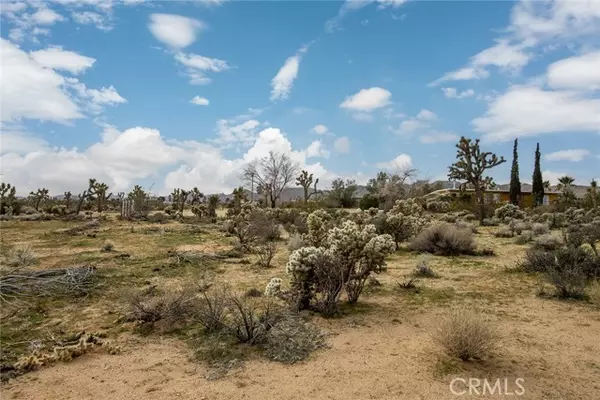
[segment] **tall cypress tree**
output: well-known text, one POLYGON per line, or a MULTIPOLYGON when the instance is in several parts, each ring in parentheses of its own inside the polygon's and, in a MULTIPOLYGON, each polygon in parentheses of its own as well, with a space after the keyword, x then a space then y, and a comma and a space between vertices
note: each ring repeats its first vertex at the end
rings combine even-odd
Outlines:
POLYGON ((521 192, 521 184, 519 176, 518 155, 518 150, 517 152, 518 144, 518 139, 514 140, 513 156, 513 160, 511 169, 510 190, 510 202, 514 205, 518 205, 521 192))
POLYGON ((540 157, 539 142, 536 147, 535 158, 535 162, 533 175, 532 182, 532 194, 534 202, 534 206, 538 206, 543 204, 544 192, 544 186, 543 181, 540 164, 540 157))

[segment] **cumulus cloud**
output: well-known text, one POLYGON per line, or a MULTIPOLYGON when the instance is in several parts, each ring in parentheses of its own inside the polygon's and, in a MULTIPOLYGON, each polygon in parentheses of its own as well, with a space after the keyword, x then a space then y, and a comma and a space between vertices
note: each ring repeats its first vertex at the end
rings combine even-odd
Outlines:
POLYGON ((363 89, 353 95, 349 96, 340 104, 340 108, 356 111, 369 112, 373 110, 387 106, 390 102, 392 94, 386 89, 379 87, 374 87, 367 89, 363 89))
POLYGON ((596 51, 585 54, 560 60, 552 64, 548 68, 547 75, 548 85, 553 88, 559 89, 590 90, 600 90, 600 51, 596 51))
POLYGON ((92 65, 95 59, 55 47, 27 53, 9 41, 0 38, 2 81, 0 92, 2 103, 0 118, 1 122, 14 122, 27 119, 68 123, 76 119, 84 118, 86 112, 98 113, 106 106, 127 102, 113 86, 96 89, 89 88, 77 78, 63 76, 56 71, 64 70, 73 73, 81 73, 92 65))
POLYGON ((157 13, 150 15, 150 20, 148 27, 150 31, 156 39, 173 48, 181 49, 186 47, 195 42, 198 34, 205 27, 204 23, 198 20, 178 15, 157 13))
POLYGON ((203 97, 196 95, 190 102, 193 104, 203 106, 208 106, 209 104, 209 100, 203 97))
POLYGON ((300 62, 304 53, 306 53, 310 45, 302 47, 295 55, 288 58, 278 72, 271 82, 272 89, 270 98, 272 101, 277 100, 284 100, 288 98, 293 86, 293 84, 298 75, 300 62))
POLYGON ((306 152, 306 158, 316 158, 318 157, 327 158, 330 156, 330 152, 326 149, 321 140, 318 140, 314 141, 307 147, 306 152))
POLYGON ((66 82, 64 77, 53 70, 45 67, 38 63, 28 54, 7 40, 0 38, 2 74, 1 96, 2 100, 1 115, 1 121, 17 121, 23 118, 59 122, 63 123, 83 116, 77 104, 73 101, 64 87, 66 82))
POLYGON ((217 137, 212 142, 226 148, 233 147, 246 147, 254 143, 260 122, 254 119, 251 119, 241 123, 239 123, 237 119, 230 120, 222 119, 217 121, 217 137))
POLYGON ((60 47, 50 47, 48 48, 31 52, 30 56, 42 66, 54 69, 67 71, 73 74, 78 74, 93 66, 96 60, 90 57, 84 56, 72 51, 65 50, 60 47))
POLYGON ((571 91, 552 91, 533 86, 512 86, 507 92, 491 101, 486 114, 481 117, 475 118, 472 122, 475 131, 483 134, 485 139, 492 141, 507 141, 513 138, 568 131, 573 132, 600 132, 600 99, 589 98, 579 93, 571 91))
POLYGON ((381 169, 393 172, 404 171, 413 168, 412 158, 407 154, 402 153, 390 161, 377 163, 376 166, 381 169))
POLYGON ((591 154, 589 150, 583 149, 570 149, 568 150, 563 150, 550 153, 544 156, 545 160, 550 161, 568 161, 577 162, 581 161, 585 158, 591 154))
POLYGON ((348 137, 342 136, 344 137, 340 137, 334 141, 334 149, 337 153, 346 154, 350 152, 350 141, 348 137))

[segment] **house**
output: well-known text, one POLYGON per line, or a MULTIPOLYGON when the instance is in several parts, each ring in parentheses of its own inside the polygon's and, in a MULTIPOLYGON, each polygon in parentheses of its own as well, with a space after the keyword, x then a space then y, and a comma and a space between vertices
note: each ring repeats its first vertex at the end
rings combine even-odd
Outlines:
MULTIPOLYGON (((476 202, 474 189, 470 188, 462 190, 457 186, 453 188, 443 189, 432 192, 425 196, 426 199, 430 199, 442 197, 457 200, 469 201, 476 202)), ((491 189, 485 190, 485 203, 506 203, 510 201, 510 184, 498 185, 491 189)), ((521 185, 521 197, 519 201, 520 207, 533 207, 532 185, 525 183, 521 185)), ((561 192, 552 187, 545 189, 543 204, 546 205, 553 204, 560 196, 561 192)))

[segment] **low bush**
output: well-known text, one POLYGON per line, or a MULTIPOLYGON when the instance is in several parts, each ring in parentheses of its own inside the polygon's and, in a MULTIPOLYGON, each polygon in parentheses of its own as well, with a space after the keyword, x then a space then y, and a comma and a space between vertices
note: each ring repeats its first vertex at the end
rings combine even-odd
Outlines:
POLYGON ((414 271, 413 274, 415 277, 419 277, 434 278, 438 277, 434 270, 429 265, 430 261, 428 257, 425 256, 420 258, 414 271))
POLYGON ((494 212, 494 217, 506 223, 509 219, 524 219, 526 215, 523 211, 520 210, 518 206, 509 203, 497 208, 494 212))
POLYGON ((305 359, 314 351, 325 346, 325 335, 316 327, 304 321, 298 316, 291 315, 284 318, 268 331, 266 342, 264 346, 265 356, 272 360, 288 364, 292 364, 305 359))
POLYGON ((414 251, 426 252, 438 255, 450 255, 473 254, 475 248, 475 244, 472 233, 468 230, 460 229, 452 225, 445 223, 439 223, 428 227, 420 232, 410 243, 409 248, 414 251))
POLYGON ((271 268, 271 263, 276 253, 277 249, 277 245, 273 242, 266 241, 258 244, 254 249, 254 252, 257 254, 258 258, 257 264, 264 268, 271 268))
POLYGON ((465 308, 461 308, 451 312, 449 316, 443 320, 438 328, 435 338, 449 356, 455 357, 465 361, 471 359, 480 359, 490 355, 496 349, 498 342, 498 336, 494 328, 489 321, 485 319, 482 315, 465 308))
POLYGON ((170 216, 162 212, 158 212, 151 214, 146 217, 147 221, 151 223, 165 223, 169 221, 170 220, 170 216))
POLYGON ((197 309, 194 315, 194 319, 201 324, 205 332, 214 332, 222 329, 225 325, 225 321, 227 308, 228 292, 225 288, 219 287, 207 291, 203 291, 200 295, 197 305, 197 309))
POLYGON ((512 238, 514 235, 512 229, 508 226, 503 226, 498 230, 494 233, 495 238, 496 237, 503 238, 512 238))
POLYGON ((167 332, 185 325, 195 313, 196 309, 196 300, 194 291, 182 289, 163 294, 155 293, 140 293, 133 296, 130 300, 130 306, 131 310, 126 319, 137 323, 144 332, 148 332, 154 329, 160 323, 159 331, 167 332))
POLYGON ((267 335, 271 329, 283 319, 283 313, 275 307, 272 303, 260 304, 249 300, 240 296, 233 295, 229 297, 228 306, 229 317, 226 322, 228 332, 232 334, 240 343, 255 344, 264 344, 267 340, 267 335))
POLYGON ((7 266, 14 268, 22 268, 30 266, 36 264, 39 260, 30 245, 26 245, 21 247, 16 247, 9 250, 7 260, 7 266))
POLYGON ((530 230, 526 230, 516 237, 515 242, 516 244, 520 244, 521 245, 530 243, 533 239, 534 236, 532 231, 530 230))
POLYGON ((557 236, 550 234, 545 234, 534 238, 533 243, 533 247, 537 249, 545 250, 550 251, 557 249, 563 245, 562 240, 557 236))
POLYGON ((102 246, 100 251, 103 252, 112 252, 114 249, 114 245, 112 242, 108 241, 106 241, 102 246))
POLYGON ((543 223, 533 223, 531 227, 531 230, 534 235, 537 236, 548 234, 550 230, 548 225, 547 225, 543 223))

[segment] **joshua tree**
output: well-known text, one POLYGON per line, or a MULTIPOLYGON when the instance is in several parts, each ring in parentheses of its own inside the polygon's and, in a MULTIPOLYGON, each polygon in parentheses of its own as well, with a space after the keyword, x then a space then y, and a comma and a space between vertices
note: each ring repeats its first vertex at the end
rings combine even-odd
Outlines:
POLYGON ((479 138, 474 141, 462 136, 457 146, 457 161, 449 167, 449 172, 448 176, 451 181, 453 179, 466 181, 460 186, 464 187, 467 183, 473 186, 479 207, 479 219, 481 224, 485 216, 485 201, 484 196, 485 190, 492 184, 492 178, 484 175, 486 171, 505 162, 505 159, 490 152, 482 152, 479 143, 479 138))
POLYGON ((213 222, 216 221, 216 211, 219 204, 219 196, 215 194, 208 196, 207 215, 211 218, 213 222))
POLYGON ((10 184, 7 184, 3 182, 0 185, 0 214, 6 214, 10 208, 15 204, 16 198, 16 188, 10 184))
POLYGON ((510 189, 510 202, 514 205, 518 205, 521 193, 521 184, 519 176, 518 155, 518 139, 515 139, 514 142, 513 154, 513 158, 511 170, 510 189))
POLYGON ((94 192, 97 204, 97 211, 100 212, 104 211, 104 207, 107 200, 109 200, 113 193, 107 194, 108 189, 108 185, 104 183, 95 183, 94 188, 94 192))
POLYGON ((35 210, 39 212, 39 207, 42 201, 45 200, 49 199, 49 190, 45 188, 40 188, 42 189, 39 189, 35 192, 31 191, 29 195, 34 205, 35 210))
POLYGON ((537 144, 535 155, 535 161, 533 174, 532 181, 532 195, 534 199, 534 206, 538 206, 543 204, 544 194, 544 190, 545 188, 540 165, 540 161, 541 155, 539 146, 539 142, 537 144))
POLYGON ((143 213, 146 207, 147 194, 144 190, 140 185, 135 185, 131 192, 128 193, 127 197, 133 201, 134 209, 135 212, 143 213))
POLYGON ((88 182, 88 189, 84 190, 79 196, 78 194, 78 202, 76 210, 76 214, 79 214, 83 206, 83 204, 86 200, 87 199, 93 199, 96 194, 95 189, 96 191, 96 183, 97 185, 96 179, 92 178, 90 178, 88 182))
POLYGON ((234 214, 238 214, 241 212, 242 202, 246 200, 246 195, 243 187, 239 187, 235 189, 234 189, 232 193, 233 195, 233 201, 232 205, 234 214))
POLYGON ((590 187, 588 190, 592 203, 592 207, 596 207, 597 206, 598 196, 597 186, 597 182, 594 178, 590 183, 590 187))
POLYGON ((201 193, 197 187, 195 187, 191 190, 190 194, 192 198, 191 200, 191 204, 193 205, 202 202, 202 198, 204 198, 204 194, 202 192, 201 193))
POLYGON ((246 167, 243 172, 243 179, 247 182, 257 182, 262 185, 268 195, 268 199, 272 208, 276 206, 277 202, 280 198, 282 193, 293 181, 298 167, 291 159, 288 155, 281 153, 277 153, 270 151, 268 156, 264 157, 258 163, 254 162, 246 167))
POLYGON ((186 191, 183 189, 178 188, 173 190, 171 194, 173 203, 173 207, 177 214, 181 215, 182 217, 187 198, 190 192, 191 191, 186 191))
POLYGON ((70 207, 72 197, 72 193, 69 191, 65 191, 67 192, 64 192, 65 208, 67 213, 70 207))
POLYGON ((308 171, 302 170, 300 175, 296 179, 296 184, 302 187, 304 192, 304 202, 307 202, 311 197, 317 193, 317 186, 319 179, 314 180, 314 189, 312 193, 310 193, 310 189, 313 184, 313 174, 308 174, 308 171))

